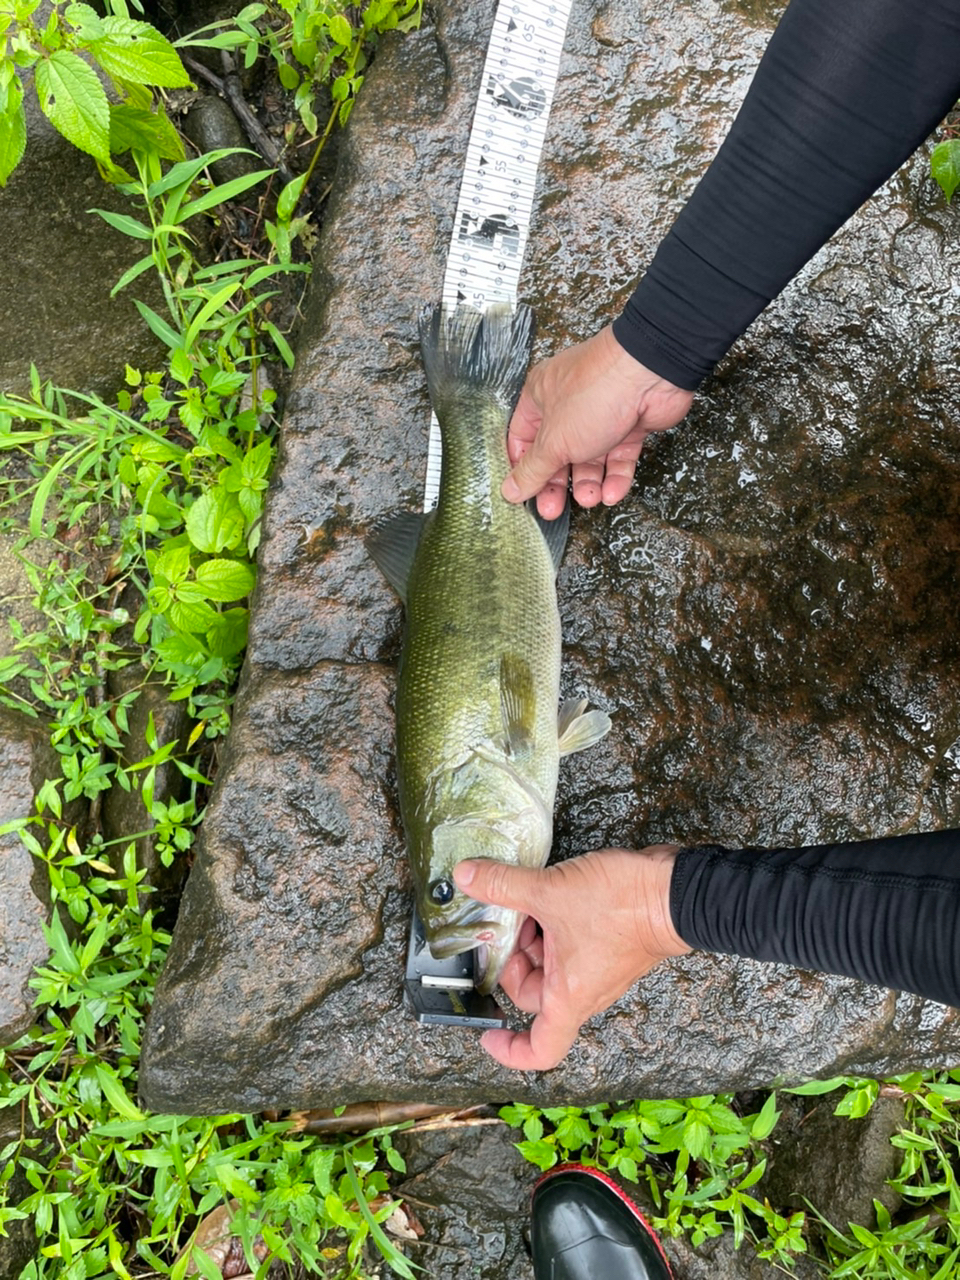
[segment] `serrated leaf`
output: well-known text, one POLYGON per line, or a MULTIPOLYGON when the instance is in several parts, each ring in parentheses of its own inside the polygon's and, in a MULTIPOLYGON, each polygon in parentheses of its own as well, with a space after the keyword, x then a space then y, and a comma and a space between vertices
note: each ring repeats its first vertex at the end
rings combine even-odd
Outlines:
POLYGON ((196 579, 204 588, 209 599, 221 602, 230 602, 240 600, 249 594, 255 582, 255 576, 251 567, 241 562, 224 559, 213 559, 200 564, 196 570, 196 579))
POLYGON ((41 109, 56 129, 76 147, 106 164, 109 163, 109 106, 105 91, 95 71, 78 55, 68 50, 59 50, 37 62, 35 73, 35 85, 41 109))
POLYGON ((335 14, 330 18, 329 29, 331 39, 341 45, 347 46, 351 43, 353 36, 352 26, 343 14, 335 14))
POLYGON ((74 28, 79 38, 84 41, 96 40, 103 34, 102 20, 99 14, 90 6, 84 3, 73 3, 68 5, 64 13, 65 18, 74 28))
POLYGON ((243 515, 234 497, 218 488, 203 493, 188 510, 185 521, 187 533, 192 543, 198 550, 211 554, 236 547, 242 538, 244 525, 243 515))
POLYGON ((206 633, 206 641, 211 653, 223 659, 233 658, 242 652, 247 645, 249 612, 246 608, 237 607, 216 615, 215 623, 206 633))
POLYGON ((112 16, 102 19, 103 38, 90 42, 89 49, 101 66, 111 75, 136 84, 173 88, 189 86, 189 77, 173 45, 147 22, 112 16))
POLYGON ((179 630, 194 634, 204 633, 212 627, 218 616, 215 610, 208 604, 201 600, 188 600, 176 599, 171 603, 168 613, 171 623, 179 630))
POLYGON ((16 107, 0 116, 0 187, 5 186, 9 178, 20 162, 24 153, 26 144, 26 127, 24 107, 21 100, 16 107))

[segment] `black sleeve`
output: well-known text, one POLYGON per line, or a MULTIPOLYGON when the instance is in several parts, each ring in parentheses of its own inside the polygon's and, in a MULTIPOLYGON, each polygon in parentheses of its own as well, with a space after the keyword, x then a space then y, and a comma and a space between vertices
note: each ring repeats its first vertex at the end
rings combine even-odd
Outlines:
POLYGON ((674 927, 689 946, 856 978, 960 1007, 960 830, 809 848, 731 851, 715 846, 682 850, 677 857, 671 882, 671 911, 674 927))
POLYGON ((618 342, 645 365, 682 388, 694 390, 738 337, 845 220, 906 160, 960 97, 960 0, 792 0, 768 45, 745 101, 716 157, 659 248, 650 267, 613 327, 618 342))

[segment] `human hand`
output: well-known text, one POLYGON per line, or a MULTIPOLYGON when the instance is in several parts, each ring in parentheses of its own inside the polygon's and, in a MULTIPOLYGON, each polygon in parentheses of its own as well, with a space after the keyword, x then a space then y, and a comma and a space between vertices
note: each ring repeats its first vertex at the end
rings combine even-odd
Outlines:
POLYGON ((545 519, 554 519, 563 511, 571 466, 574 498, 581 506, 613 505, 628 493, 646 436, 676 425, 688 412, 694 396, 653 373, 621 348, 609 325, 594 336, 532 367, 508 428, 508 452, 513 468, 501 487, 504 498, 517 503, 538 495, 538 510, 545 519))
POLYGON ((606 849, 568 860, 542 870, 518 867, 483 859, 460 862, 453 877, 459 888, 481 902, 509 907, 527 913, 516 950, 499 979, 504 990, 520 1009, 536 1015, 528 1031, 495 1030, 483 1034, 481 1044, 500 1064, 519 1070, 547 1070, 557 1065, 569 1051, 584 1020, 608 1007, 662 959, 690 951, 673 927, 669 907, 669 885, 678 846, 656 844, 638 853, 620 849, 606 849))

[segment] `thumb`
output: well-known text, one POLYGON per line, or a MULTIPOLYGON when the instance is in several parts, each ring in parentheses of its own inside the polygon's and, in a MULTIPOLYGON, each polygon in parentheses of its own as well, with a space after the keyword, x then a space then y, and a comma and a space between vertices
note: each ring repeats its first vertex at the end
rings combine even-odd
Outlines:
POLYGON ((486 903, 530 913, 538 898, 538 888, 545 873, 541 870, 514 866, 489 859, 475 859, 459 863, 454 869, 453 877, 457 887, 474 899, 486 903))
POLYGON ((563 465, 563 460, 559 458, 552 458, 541 443, 539 435, 506 477, 501 488, 502 495, 507 501, 517 503, 524 501, 539 493, 563 465))

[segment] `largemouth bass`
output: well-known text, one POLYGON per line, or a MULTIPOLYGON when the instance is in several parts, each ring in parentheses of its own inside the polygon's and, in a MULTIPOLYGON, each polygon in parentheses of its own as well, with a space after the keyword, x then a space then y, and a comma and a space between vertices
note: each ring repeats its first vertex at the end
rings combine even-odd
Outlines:
POLYGON ((460 860, 479 856, 530 867, 543 867, 549 854, 560 756, 595 743, 610 727, 609 717, 578 702, 567 703, 558 711, 562 640, 554 580, 566 539, 569 515, 543 523, 531 508, 506 503, 499 490, 509 468, 505 433, 530 360, 534 320, 529 307, 477 310, 462 306, 425 310, 420 321, 420 341, 431 400, 440 425, 443 450, 438 504, 429 515, 403 514, 382 525, 367 541, 372 555, 405 603, 406 623, 396 693, 397 761, 401 816, 416 889, 417 905, 432 953, 440 959, 475 948, 478 990, 490 992, 514 948, 523 917, 517 912, 476 902, 456 889, 451 873, 460 860))

